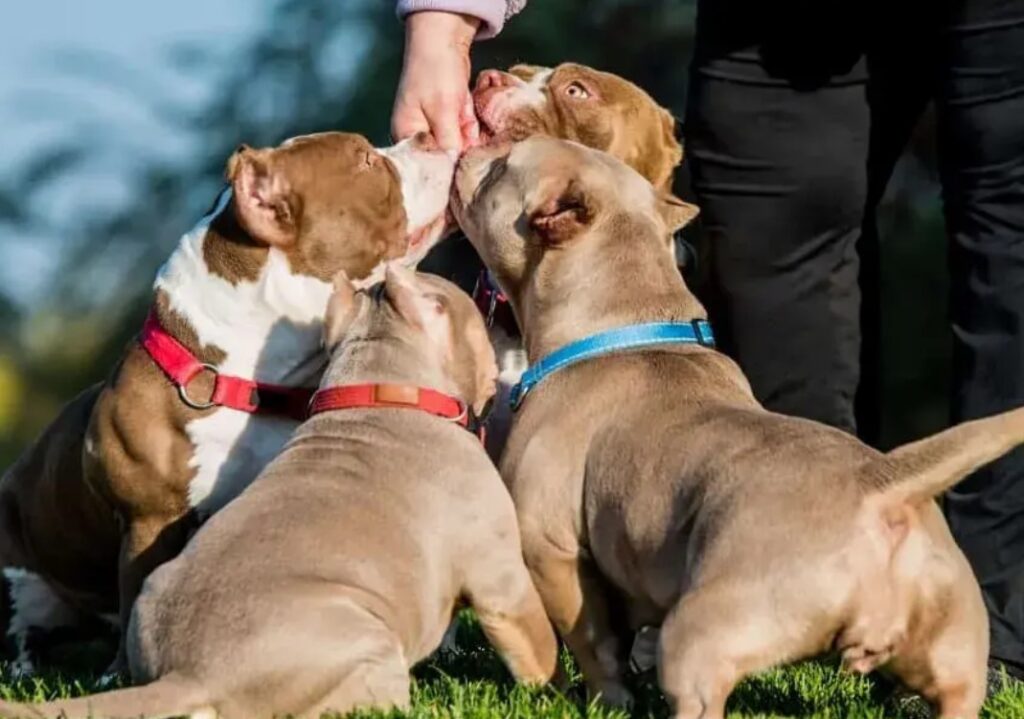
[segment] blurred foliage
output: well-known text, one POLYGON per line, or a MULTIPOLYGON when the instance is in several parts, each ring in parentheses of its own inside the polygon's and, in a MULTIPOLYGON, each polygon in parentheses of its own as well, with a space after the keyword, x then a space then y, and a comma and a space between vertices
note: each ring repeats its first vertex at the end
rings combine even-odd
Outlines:
MULTIPOLYGON (((375 0, 275 0, 261 31, 229 58, 208 47, 185 45, 172 48, 167 59, 181 72, 220 80, 206 104, 179 107, 124 68, 84 56, 68 59, 75 72, 93 82, 114 84, 191 139, 192 153, 174 159, 139 157, 127 178, 131 193, 120 206, 97 208, 58 227, 45 211, 46 193, 60 178, 89 162, 94 140, 73 133, 11 173, 0 186, 0 222, 15 232, 40 232, 62 238, 61 266, 45 302, 22 313, 0 296, 0 468, 4 467, 69 397, 107 372, 142 322, 154 273, 183 233, 209 206, 222 179, 224 161, 237 144, 272 145, 289 136, 331 128, 362 132, 378 144, 387 144, 390 111, 401 62, 402 33, 390 2, 375 0), (339 68, 350 69, 339 82, 339 68)), ((648 89, 654 97, 682 117, 695 14, 693 0, 537 0, 494 41, 479 44, 474 51, 474 67, 506 66, 519 62, 550 64, 572 59, 622 74, 648 89)), ((924 295, 942 298, 942 259, 937 193, 929 173, 926 142, 915 148, 894 184, 882 219, 883 239, 896 232, 895 275, 887 273, 886 293, 914 300, 924 295)), ((892 318, 915 328, 913 332, 891 331, 887 337, 901 344, 887 372, 887 414, 897 418, 886 427, 889 440, 920 434, 942 422, 944 319, 938 302, 922 316, 887 297, 886 306, 905 307, 892 318)))

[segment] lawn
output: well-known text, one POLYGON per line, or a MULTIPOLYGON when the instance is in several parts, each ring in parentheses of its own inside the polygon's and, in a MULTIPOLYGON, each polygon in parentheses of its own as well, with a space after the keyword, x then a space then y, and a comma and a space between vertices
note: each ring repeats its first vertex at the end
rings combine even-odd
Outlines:
MULTIPOLYGON (((464 617, 460 624, 456 650, 443 653, 415 669, 414 703, 410 712, 362 713, 359 719, 411 717, 418 719, 560 719, 587 716, 595 719, 660 718, 667 716, 667 709, 651 676, 635 678, 633 685, 638 704, 632 713, 608 711, 583 703, 579 677, 566 654, 564 658, 575 683, 568 696, 550 690, 516 687, 472 620, 464 617)), ((790 668, 770 671, 744 681, 732 695, 729 706, 729 719, 761 719, 790 717, 806 719, 918 719, 929 715, 920 701, 895 694, 885 681, 846 675, 829 663, 809 662, 790 668)), ((98 691, 96 677, 73 677, 51 674, 29 679, 10 679, 6 670, 0 682, 0 698, 15 701, 33 701, 98 691)), ((1024 715, 1024 689, 1009 689, 998 694, 987 703, 982 716, 988 719, 1021 719, 1024 715)))

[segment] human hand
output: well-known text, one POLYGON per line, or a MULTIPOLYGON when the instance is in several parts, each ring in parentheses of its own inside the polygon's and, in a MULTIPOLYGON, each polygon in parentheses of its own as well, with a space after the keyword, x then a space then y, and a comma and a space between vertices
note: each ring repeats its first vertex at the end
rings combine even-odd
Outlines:
POLYGON ((442 149, 460 151, 478 141, 479 130, 469 86, 471 68, 469 51, 480 20, 455 13, 425 11, 412 14, 406 20, 406 40, 403 67, 392 115, 392 135, 396 142, 421 132, 430 132, 442 149))

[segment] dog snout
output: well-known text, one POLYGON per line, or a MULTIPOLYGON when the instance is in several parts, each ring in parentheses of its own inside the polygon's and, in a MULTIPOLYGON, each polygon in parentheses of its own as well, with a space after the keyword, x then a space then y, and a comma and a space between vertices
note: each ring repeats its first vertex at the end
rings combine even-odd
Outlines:
POLYGON ((518 78, 508 73, 495 69, 483 70, 478 76, 474 90, 474 92, 477 92, 493 88, 514 87, 519 82, 518 78))
POLYGON ((454 187, 455 192, 462 203, 467 203, 474 194, 494 162, 509 154, 512 146, 508 141, 493 145, 476 147, 465 153, 461 158, 457 166, 454 187))

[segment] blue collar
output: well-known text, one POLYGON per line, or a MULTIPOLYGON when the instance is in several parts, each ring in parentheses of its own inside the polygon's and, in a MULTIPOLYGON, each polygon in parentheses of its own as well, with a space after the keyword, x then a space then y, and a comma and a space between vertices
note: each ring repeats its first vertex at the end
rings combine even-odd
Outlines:
POLYGON ((517 385, 512 388, 510 402, 513 410, 517 409, 529 391, 549 375, 579 362, 621 351, 665 344, 697 344, 707 347, 714 347, 714 338, 710 324, 705 320, 695 320, 691 322, 658 322, 625 326, 595 334, 564 346, 547 355, 528 368, 517 385))

